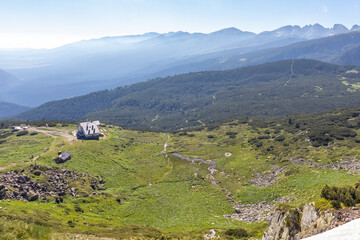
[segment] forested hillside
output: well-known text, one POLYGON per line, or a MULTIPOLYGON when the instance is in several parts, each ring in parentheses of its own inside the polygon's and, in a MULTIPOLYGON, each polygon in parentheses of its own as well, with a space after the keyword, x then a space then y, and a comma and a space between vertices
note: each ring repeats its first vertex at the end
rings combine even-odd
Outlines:
POLYGON ((39 107, 20 115, 19 118, 31 120, 48 119, 65 120, 98 119, 103 122, 134 128, 165 130, 170 130, 201 125, 231 118, 244 117, 274 117, 294 113, 308 113, 343 107, 358 106, 360 102, 360 76, 358 67, 350 66, 342 66, 310 60, 287 60, 239 69, 224 71, 198 72, 157 79, 117 89, 96 92, 79 97, 46 103, 39 107))
POLYGON ((11 103, 3 102, 0 101, 0 119, 3 118, 12 116, 26 111, 30 109, 29 107, 19 105, 11 103))

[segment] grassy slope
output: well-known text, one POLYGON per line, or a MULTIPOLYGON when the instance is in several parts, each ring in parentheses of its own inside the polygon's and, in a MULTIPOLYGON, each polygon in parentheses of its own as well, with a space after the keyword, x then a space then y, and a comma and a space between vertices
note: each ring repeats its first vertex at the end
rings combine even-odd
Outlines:
MULTIPOLYGON (((6 139, 0 139, 1 140, 7 140, 0 144, 0 167, 4 167, 9 165, 10 163, 15 164, 29 161, 34 158, 34 157, 47 151, 52 141, 52 138, 41 134, 36 135, 32 136, 28 134, 24 136, 18 137, 14 134, 6 139)), ((0 130, 0 136, 9 132, 9 130, 0 130)))
MULTIPOLYGON (((40 202, 1 201, 2 215, 51 227, 56 232, 73 232, 112 237, 141 236, 156 237, 161 235, 180 236, 184 235, 201 236, 210 228, 216 228, 220 234, 227 228, 244 227, 258 237, 267 225, 265 223, 247 224, 227 219, 222 216, 234 212, 222 189, 209 182, 207 165, 193 165, 169 155, 167 158, 161 153, 168 134, 125 130, 115 127, 107 127, 108 136, 105 140, 95 141, 82 141, 66 142, 59 138, 52 141, 40 134, 32 136, 39 141, 43 138, 47 141, 39 143, 39 149, 51 149, 37 160, 37 164, 55 166, 51 159, 55 156, 58 150, 69 150, 72 154, 72 159, 61 166, 73 170, 104 178, 106 190, 100 195, 87 198, 66 198, 63 204, 56 204, 52 201, 40 202), (75 210, 76 203, 83 209, 83 213, 75 210)), ((311 160, 321 164, 359 156, 360 150, 354 143, 354 138, 346 138, 340 141, 335 139, 330 145, 317 148, 310 146, 307 140, 306 131, 289 127, 286 119, 281 119, 269 124, 235 121, 208 127, 196 131, 184 133, 171 133, 167 153, 176 152, 184 156, 215 160, 218 170, 226 174, 214 173, 215 177, 220 186, 230 190, 237 201, 252 203, 263 201, 271 202, 279 197, 292 197, 290 204, 298 206, 310 201, 318 199, 321 188, 324 184, 335 185, 343 185, 352 184, 360 180, 359 175, 350 174, 346 171, 313 168, 293 165, 289 162, 291 156, 311 160), (269 170, 271 165, 288 166, 287 172, 281 174, 277 183, 269 187, 261 188, 253 186, 248 182, 254 173, 269 170), (260 140, 263 146, 258 146, 250 140, 269 133, 272 138, 260 140), (237 132, 236 138, 230 138, 227 132, 237 132), (273 140, 280 135, 286 136, 284 141, 273 140), (224 156, 225 152, 231 152, 231 157, 224 156)), ((19 163, 13 169, 26 166, 28 159, 25 155, 22 162, 10 153, 7 161, 19 163)), ((27 141, 30 136, 23 136, 17 138, 27 141)), ((16 137, 10 135, 6 140, 12 140, 16 137)), ((334 112, 329 118, 340 114, 334 112)), ((302 121, 307 116, 296 118, 302 121)), ((359 130, 355 128, 356 133, 360 134, 359 130)))

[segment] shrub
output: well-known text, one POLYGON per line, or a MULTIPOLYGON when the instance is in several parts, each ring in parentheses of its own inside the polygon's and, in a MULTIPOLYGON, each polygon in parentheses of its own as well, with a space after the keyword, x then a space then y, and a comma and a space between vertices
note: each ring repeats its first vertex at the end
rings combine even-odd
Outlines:
POLYGON ((258 137, 259 140, 264 139, 269 139, 272 137, 268 135, 261 135, 259 136, 258 137))
POLYGON ((74 206, 75 211, 78 212, 84 213, 84 209, 81 208, 80 205, 76 204, 74 206))
MULTIPOLYGON (((334 186, 330 187, 327 185, 324 186, 321 192, 321 197, 328 200, 335 201, 342 203, 346 206, 348 207, 353 206, 358 203, 360 203, 360 189, 358 188, 359 184, 356 184, 355 187, 348 186, 346 187, 341 187, 339 188, 334 186)), ((334 206, 338 206, 336 202, 334 206)))
POLYGON ((226 135, 235 136, 239 133, 236 132, 226 132, 226 135))
POLYGON ((18 136, 23 136, 28 134, 28 131, 20 131, 15 135, 18 136))
POLYGON ((339 209, 341 208, 341 203, 339 201, 335 200, 331 201, 331 204, 333 208, 338 210, 339 209))
POLYGON ((36 135, 39 133, 37 132, 31 132, 30 134, 31 136, 36 135))
POLYGON ((226 235, 238 238, 248 237, 249 235, 246 230, 241 228, 236 228, 238 229, 227 229, 225 233, 226 235))
POLYGON ((277 141, 284 141, 285 140, 285 136, 281 135, 277 137, 274 139, 277 141))
POLYGON ((300 172, 299 168, 295 166, 290 167, 285 173, 285 176, 289 176, 294 175, 300 172))

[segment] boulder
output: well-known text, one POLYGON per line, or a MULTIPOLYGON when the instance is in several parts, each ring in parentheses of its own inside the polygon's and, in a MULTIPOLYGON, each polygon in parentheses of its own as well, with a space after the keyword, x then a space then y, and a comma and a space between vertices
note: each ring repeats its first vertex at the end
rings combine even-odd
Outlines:
POLYGON ((307 231, 316 220, 318 217, 318 215, 315 208, 315 204, 313 203, 309 203, 305 205, 303 209, 303 213, 301 219, 301 231, 307 231))
POLYGON ((214 229, 211 229, 209 233, 210 234, 205 234, 204 237, 204 239, 212 239, 216 238, 216 233, 214 229))

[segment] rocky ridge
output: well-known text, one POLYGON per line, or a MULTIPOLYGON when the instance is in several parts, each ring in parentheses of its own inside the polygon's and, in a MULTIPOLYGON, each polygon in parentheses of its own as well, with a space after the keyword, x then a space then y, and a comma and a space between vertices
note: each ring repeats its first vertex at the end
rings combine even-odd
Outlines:
POLYGON ((360 211, 358 207, 346 208, 338 210, 330 209, 323 211, 316 209, 314 203, 310 203, 305 205, 302 209, 296 208, 286 210, 280 209, 276 209, 269 222, 269 228, 264 233, 262 240, 274 240, 278 239, 291 240, 298 240, 324 232, 360 217, 360 211))

